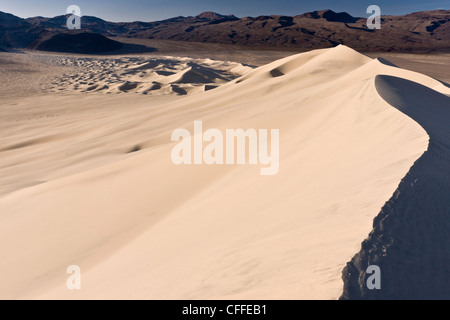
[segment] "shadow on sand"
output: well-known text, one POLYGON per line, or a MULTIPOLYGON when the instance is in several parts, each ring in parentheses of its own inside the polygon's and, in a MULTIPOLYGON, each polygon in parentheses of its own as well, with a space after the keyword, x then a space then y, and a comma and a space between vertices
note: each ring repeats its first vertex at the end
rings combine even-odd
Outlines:
POLYGON ((450 299, 450 122, 450 98, 418 83, 392 76, 380 75, 375 79, 377 91, 384 100, 419 123, 427 132, 430 137, 429 148, 415 163, 403 179, 392 197, 384 206, 379 214, 374 220, 373 229, 368 238, 362 244, 361 251, 355 255, 343 270, 344 289, 341 299, 450 299), (381 290, 368 290, 366 283, 368 276, 366 272, 369 265, 378 265, 381 270, 381 290))

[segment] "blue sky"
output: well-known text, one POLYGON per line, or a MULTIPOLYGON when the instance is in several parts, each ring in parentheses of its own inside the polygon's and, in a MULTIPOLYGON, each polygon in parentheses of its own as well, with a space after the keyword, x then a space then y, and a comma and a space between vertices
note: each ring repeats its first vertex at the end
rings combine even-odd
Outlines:
POLYGON ((402 14, 425 10, 450 9, 450 0, 322 0, 310 0, 306 1, 298 0, 184 0, 59 0, 0 0, 0 11, 11 13, 21 17, 43 16, 48 17, 64 14, 67 7, 73 4, 80 6, 83 15, 93 15, 109 21, 154 21, 181 15, 185 16, 194 15, 204 11, 213 11, 224 14, 233 14, 239 17, 269 14, 295 15, 310 11, 325 9, 331 9, 338 12, 345 11, 355 16, 369 16, 365 13, 368 5, 375 4, 381 7, 383 14, 402 14))

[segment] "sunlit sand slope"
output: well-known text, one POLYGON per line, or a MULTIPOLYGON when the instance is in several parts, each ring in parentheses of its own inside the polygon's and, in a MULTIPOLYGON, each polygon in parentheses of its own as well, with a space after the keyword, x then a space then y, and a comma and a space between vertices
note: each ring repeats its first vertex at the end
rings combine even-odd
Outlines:
MULTIPOLYGON (((148 133, 148 141, 138 151, 105 164, 79 159, 84 171, 74 175, 59 168, 58 179, 44 179, 44 183, 7 194, 0 198, 0 298, 61 298, 238 299, 338 299, 343 290, 342 271, 372 230, 372 222, 414 164, 428 148, 430 135, 420 113, 410 115, 385 96, 395 92, 406 101, 414 101, 414 90, 396 90, 397 81, 414 81, 434 103, 434 95, 450 93, 450 89, 439 82, 426 76, 394 67, 381 60, 372 60, 344 46, 291 56, 256 69, 214 90, 196 94, 169 104, 121 117, 117 115, 94 129, 95 135, 80 134, 76 146, 81 150, 84 143, 90 151, 95 144, 103 151, 102 141, 112 144, 111 135, 120 135, 117 145, 132 146, 139 142, 131 132, 148 133), (169 137, 176 128, 193 129, 194 120, 202 120, 204 128, 280 129, 280 168, 277 175, 261 176, 259 165, 173 165, 170 156, 174 144, 169 137), (82 290, 69 291, 66 287, 66 267, 77 264, 82 269, 82 290)), ((39 149, 58 145, 48 138, 25 146, 0 151, 5 155, 39 157, 39 149)), ((95 101, 89 95, 85 103, 95 101)), ((41 180, 37 172, 34 179, 41 180)))

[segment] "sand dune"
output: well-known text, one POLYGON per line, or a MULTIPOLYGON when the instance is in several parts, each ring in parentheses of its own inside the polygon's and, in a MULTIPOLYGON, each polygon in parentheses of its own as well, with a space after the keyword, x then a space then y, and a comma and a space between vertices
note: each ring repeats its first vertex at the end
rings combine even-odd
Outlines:
POLYGON ((133 57, 127 57, 115 59, 65 57, 58 59, 58 63, 63 66, 73 67, 73 71, 67 73, 53 81, 52 91, 66 93, 74 91, 108 93, 140 93, 148 95, 156 95, 167 94, 184 95, 208 90, 242 75, 253 69, 239 63, 216 61, 208 59, 193 59, 169 57, 163 58, 133 57))
MULTIPOLYGON (((58 119, 46 119, 40 125, 22 124, 22 129, 32 128, 33 135, 15 131, 2 151, 2 171, 16 187, 14 192, 5 192, 0 199, 0 248, 0 298, 72 298, 229 299, 337 299, 342 293, 341 273, 372 229, 372 222, 414 164, 428 149, 431 134, 421 112, 410 114, 397 105, 398 99, 414 100, 414 90, 407 90, 409 98, 396 93, 396 87, 404 81, 413 82, 431 94, 430 104, 446 101, 450 88, 427 76, 394 67, 381 60, 371 59, 343 46, 291 56, 258 68, 213 90, 146 107, 141 95, 129 96, 83 95, 73 99, 83 108, 92 110, 84 117, 62 116, 58 119), (280 130, 280 172, 273 176, 261 176, 256 166, 175 166, 170 159, 171 148, 170 135, 175 128, 191 128, 194 120, 202 120, 205 128, 271 128, 280 130), (82 268, 82 291, 70 291, 65 288, 67 266, 76 264, 82 268), (126 101, 136 103, 141 107, 126 112, 118 106, 126 101), (22 158, 28 165, 21 168, 12 164, 22 158), (24 160, 33 156, 39 170, 24 160), (102 101, 109 107, 96 111, 102 101)), ((176 84, 187 92, 184 81, 221 83, 224 73, 203 71, 206 65, 190 60, 175 63, 137 60, 106 67, 85 59, 75 59, 90 71, 75 77, 69 86, 90 86, 84 78, 93 76, 95 84, 117 85, 111 92, 151 90, 136 78, 157 79, 160 86, 176 84), (120 72, 106 73, 111 68, 119 68, 120 72), (121 77, 115 84, 114 73, 121 77)), ((51 99, 43 97, 32 102, 43 105, 58 105, 67 95, 51 99)))
POLYGON ((373 230, 361 249, 344 270, 345 289, 342 298, 347 299, 450 299, 450 294, 448 289, 450 285, 448 263, 450 259, 450 212, 449 214, 450 198, 448 194, 450 175, 448 164, 450 160, 450 128, 448 124, 450 117, 450 98, 416 82, 394 76, 380 75, 376 77, 376 88, 380 95, 390 104, 415 120, 426 130, 430 138, 429 148, 410 170, 399 186, 392 198, 387 202, 375 220, 373 230), (364 287, 360 287, 358 283, 364 282, 364 272, 369 264, 378 264, 383 271, 382 291, 371 291, 364 287))

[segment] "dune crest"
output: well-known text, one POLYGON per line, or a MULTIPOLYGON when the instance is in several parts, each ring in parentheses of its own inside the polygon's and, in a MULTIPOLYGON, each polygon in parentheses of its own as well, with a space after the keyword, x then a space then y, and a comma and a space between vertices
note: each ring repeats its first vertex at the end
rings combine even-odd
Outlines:
POLYGON ((448 166, 450 159, 450 127, 448 123, 450 116, 450 97, 407 79, 385 75, 378 75, 375 80, 377 91, 385 101, 413 119, 425 129, 430 137, 429 148, 415 163, 408 173, 402 180, 394 195, 384 206, 374 221, 374 228, 368 239, 364 241, 362 248, 347 265, 343 272, 344 286, 343 299, 450 299, 449 289, 450 285, 447 263, 450 259, 450 216, 449 212, 450 200, 448 193, 450 174, 448 166), (365 271, 369 264, 377 264, 383 272, 382 283, 382 290, 369 290, 364 286, 359 285, 365 281, 365 271))
MULTIPOLYGON (((370 59, 345 46, 330 49, 317 50, 279 60, 256 69, 213 90, 193 95, 166 105, 114 119, 95 131, 96 145, 122 132, 131 138, 136 131, 145 132, 154 139, 148 146, 102 166, 91 165, 90 169, 8 194, 0 199, 0 244, 0 254, 5 258, 0 261, 0 296, 10 298, 55 298, 240 299, 337 299, 343 291, 341 272, 371 231, 373 220, 414 164, 428 149, 429 137, 420 120, 401 113, 379 89, 393 87, 398 83, 386 77, 395 77, 414 82, 443 97, 450 89, 435 79, 370 59), (280 155, 279 174, 272 176, 260 176, 257 168, 249 166, 176 166, 170 160, 170 133, 177 128, 190 128, 195 120, 202 120, 204 129, 251 128, 280 129, 280 155), (81 291, 67 291, 65 268, 73 264, 81 266, 83 286, 81 291)), ((19 154, 39 150, 28 147, 4 151, 19 154)), ((129 71, 155 69, 145 64, 133 64, 129 71)), ((78 141, 90 146, 92 135, 79 135, 78 141)), ((42 148, 56 142, 49 139, 32 148, 42 148)))

